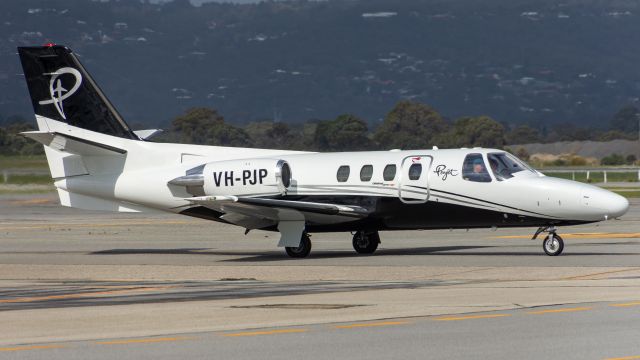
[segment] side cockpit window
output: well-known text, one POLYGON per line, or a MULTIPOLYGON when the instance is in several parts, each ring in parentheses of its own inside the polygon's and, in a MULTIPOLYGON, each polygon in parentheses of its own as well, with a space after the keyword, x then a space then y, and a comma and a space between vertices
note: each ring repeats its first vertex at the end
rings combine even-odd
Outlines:
POLYGON ((491 178, 488 171, 482 156, 482 154, 474 153, 476 154, 468 154, 465 158, 463 165, 463 179, 468 181, 481 182, 491 182, 491 178))

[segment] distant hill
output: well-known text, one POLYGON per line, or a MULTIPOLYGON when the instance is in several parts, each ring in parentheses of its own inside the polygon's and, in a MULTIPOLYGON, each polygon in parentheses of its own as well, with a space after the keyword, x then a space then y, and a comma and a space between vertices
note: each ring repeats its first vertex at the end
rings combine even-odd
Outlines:
POLYGON ((231 122, 241 123, 266 118, 294 122, 315 118, 332 118, 341 113, 353 113, 375 124, 399 99, 411 99, 432 105, 447 117, 487 114, 501 121, 527 123, 538 126, 569 122, 582 125, 599 125, 625 104, 640 104, 640 2, 633 0, 602 1, 598 0, 482 0, 380 0, 269 2, 248 5, 208 3, 195 7, 187 0, 159 4, 135 0, 108 1, 70 0, 0 0, 0 116, 32 114, 15 49, 19 45, 39 45, 52 41, 72 47, 130 123, 161 124, 188 108, 201 105, 216 108, 231 122))

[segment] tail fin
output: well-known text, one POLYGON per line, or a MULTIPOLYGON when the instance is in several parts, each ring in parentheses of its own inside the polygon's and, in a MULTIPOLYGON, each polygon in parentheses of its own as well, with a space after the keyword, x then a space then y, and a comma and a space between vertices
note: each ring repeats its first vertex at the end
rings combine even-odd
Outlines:
POLYGON ((129 127, 103 93, 70 49, 63 46, 49 45, 41 47, 19 47, 18 50, 31 98, 35 114, 50 119, 62 122, 80 128, 122 138, 136 140, 140 139, 129 127))

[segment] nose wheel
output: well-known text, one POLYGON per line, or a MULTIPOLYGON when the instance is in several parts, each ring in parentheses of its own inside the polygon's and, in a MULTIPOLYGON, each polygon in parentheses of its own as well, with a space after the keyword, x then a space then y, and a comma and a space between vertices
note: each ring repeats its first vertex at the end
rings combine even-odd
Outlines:
POLYGON ((360 254, 371 254, 375 252, 380 242, 380 238, 377 231, 371 232, 359 231, 354 234, 353 239, 353 246, 356 252, 360 254))
POLYGON ((562 238, 558 235, 554 233, 555 234, 550 234, 546 237, 543 242, 543 249, 546 254, 550 256, 557 256, 561 254, 564 248, 564 243, 562 238))
POLYGON ((533 239, 536 239, 539 234, 545 232, 549 234, 544 238, 543 243, 543 249, 546 254, 550 256, 556 256, 560 255, 563 251, 564 247, 564 242, 562 238, 556 233, 555 227, 552 226, 548 227, 543 227, 539 228, 534 235, 533 239))

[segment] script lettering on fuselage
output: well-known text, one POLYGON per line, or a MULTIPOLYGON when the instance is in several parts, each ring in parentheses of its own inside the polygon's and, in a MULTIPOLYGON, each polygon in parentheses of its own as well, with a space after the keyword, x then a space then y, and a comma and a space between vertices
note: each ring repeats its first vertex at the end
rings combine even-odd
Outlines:
POLYGON ((225 186, 231 186, 240 185, 244 186, 251 185, 262 184, 268 173, 267 169, 254 169, 252 170, 243 170, 242 172, 224 171, 213 172, 213 179, 216 187, 225 186))
POLYGON ((447 169, 445 165, 442 164, 435 167, 434 173, 436 174, 444 180, 447 180, 448 175, 449 176, 456 176, 458 175, 458 171, 454 169, 447 169))

